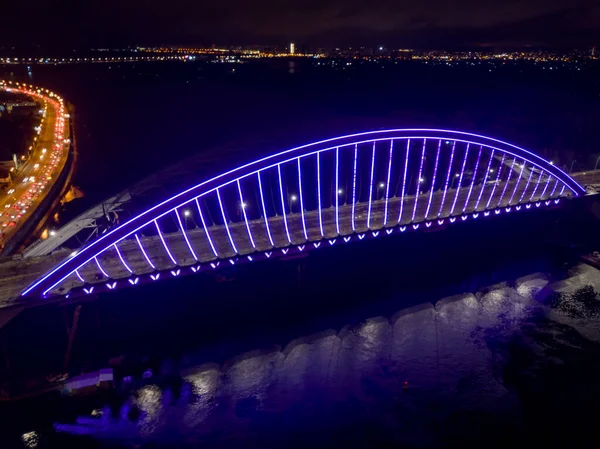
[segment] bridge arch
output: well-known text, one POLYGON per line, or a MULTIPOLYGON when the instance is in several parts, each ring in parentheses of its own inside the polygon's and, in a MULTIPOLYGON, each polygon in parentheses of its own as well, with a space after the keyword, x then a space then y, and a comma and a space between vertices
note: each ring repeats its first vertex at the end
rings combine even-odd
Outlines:
POLYGON ((353 134, 304 145, 253 161, 191 187, 155 205, 95 240, 31 285, 21 295, 26 297, 43 298, 54 295, 85 294, 102 289, 106 291, 190 272, 195 273, 206 267, 216 268, 220 263, 233 264, 271 257, 275 252, 302 251, 352 240, 435 226, 444 226, 459 221, 558 203, 560 197, 573 197, 585 194, 584 188, 559 168, 532 152, 512 144, 488 137, 459 131, 428 129, 394 129, 353 134))

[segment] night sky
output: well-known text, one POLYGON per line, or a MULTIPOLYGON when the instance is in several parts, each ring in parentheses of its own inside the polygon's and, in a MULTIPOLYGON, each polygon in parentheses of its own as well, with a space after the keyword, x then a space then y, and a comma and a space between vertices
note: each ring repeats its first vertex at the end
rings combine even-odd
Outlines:
POLYGON ((74 47, 173 44, 255 44, 264 45, 283 44, 291 40, 302 44, 320 47, 351 45, 427 48, 532 46, 587 47, 600 42, 600 2, 596 0, 499 0, 494 2, 482 0, 214 0, 86 0, 66 2, 4 0, 0 10, 0 43, 4 45, 43 45, 70 48, 74 47))

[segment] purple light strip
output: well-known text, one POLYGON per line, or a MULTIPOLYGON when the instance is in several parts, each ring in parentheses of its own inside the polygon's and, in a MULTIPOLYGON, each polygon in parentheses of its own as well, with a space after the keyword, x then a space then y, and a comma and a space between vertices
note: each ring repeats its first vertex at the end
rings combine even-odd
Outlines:
POLYGON ((220 195, 219 189, 216 189, 216 193, 222 216, 224 221, 224 225, 231 245, 235 253, 238 253, 237 247, 236 247, 231 234, 230 231, 227 221, 228 221, 225 212, 220 195))
POLYGON ((472 192, 476 179, 479 164, 482 152, 482 146, 480 146, 476 163, 473 174, 473 178, 470 186, 466 200, 464 204, 462 212, 464 213, 466 211, 472 192))
POLYGON ((98 260, 97 257, 95 257, 93 258, 98 268, 105 277, 110 278, 110 277, 107 272, 103 269, 98 260))
POLYGON ((559 179, 556 179, 556 182, 552 191, 549 197, 550 198, 552 198, 553 197, 559 183, 559 179))
POLYGON ((132 269, 129 266, 125 261, 117 245, 115 244, 113 245, 121 262, 126 269, 129 273, 133 273, 132 269))
POLYGON ((287 217, 285 209, 285 198, 283 193, 283 189, 281 171, 281 167, 279 163, 277 166, 278 171, 279 185, 281 199, 284 222, 287 238, 289 243, 292 243, 290 235, 287 221, 287 217))
POLYGON ((529 199, 529 203, 530 202, 533 200, 535 193, 536 193, 540 183, 541 179, 542 179, 545 172, 543 171, 541 171, 536 184, 531 195, 529 199))
POLYGON ((374 177, 375 154, 376 147, 376 143, 373 141, 372 155, 371 168, 370 177, 369 198, 368 209, 367 224, 367 228, 370 229, 371 223, 372 200, 373 185, 374 177))
POLYGON ((455 196, 452 207, 450 213, 450 217, 454 212, 455 208, 458 198, 465 168, 469 150, 470 144, 467 144, 467 145, 463 162, 461 172, 459 176, 459 180, 455 196))
POLYGON ((425 221, 428 218, 431 204, 434 190, 435 188, 435 184, 437 173, 439 158, 441 147, 441 140, 438 141, 438 146, 436 156, 433 176, 430 188, 430 193, 426 210, 425 215, 425 221))
MULTIPOLYGON (((480 135, 449 130, 413 129, 393 129, 389 130, 374 131, 343 136, 312 143, 284 151, 246 164, 235 168, 187 189, 146 210, 122 225, 104 235, 82 250, 80 254, 99 244, 103 241, 128 224, 153 211, 198 188, 234 173, 272 159, 310 147, 342 139, 346 139, 361 136, 369 136, 380 133, 401 132, 427 132, 450 133, 455 135, 480 137, 495 142, 506 145, 533 156, 543 161, 543 159, 531 152, 506 142, 480 135)), ((72 260, 68 259, 24 290, 21 294, 25 296, 72 260)), ((113 243, 117 243, 133 234, 149 224, 153 220, 149 220, 123 235, 113 243)), ((65 275, 42 293, 44 295, 69 276, 72 271, 65 275)), ((584 188, 575 183, 579 190, 568 186, 575 196, 585 193, 584 188)), ((573 181, 566 173, 559 168, 554 168, 568 179, 573 181)), ((94 256, 91 256, 77 267, 78 269, 88 263, 94 256)), ((364 142, 372 142, 376 140, 389 140, 389 137, 377 139, 370 138, 364 142)), ((96 257, 107 249, 110 245, 95 252, 96 257)), ((169 213, 171 209, 155 217, 156 220, 169 213)), ((452 140, 468 143, 464 138, 456 138, 452 140)), ((200 195, 205 195, 213 191, 218 187, 214 187, 200 195)), ((512 150, 502 150, 512 155, 517 156, 512 150)), ((538 162, 528 161, 533 164, 541 168, 538 162)), ((273 164, 260 170, 270 168, 279 164, 273 164)), ((254 171, 243 176, 252 175, 254 171)), ((304 154, 307 156, 315 152, 304 154)))
POLYGON ((298 158, 297 161, 298 172, 299 192, 299 197, 301 216, 302 223, 304 236, 305 236, 305 240, 308 240, 307 230, 306 227, 304 210, 303 203, 302 181, 301 166, 300 158, 298 158))
POLYGON ((413 211, 412 215, 411 222, 414 222, 417 210, 418 204, 418 200, 420 192, 420 188, 422 172, 425 157, 426 145, 426 139, 424 139, 423 142, 422 152, 419 171, 417 181, 417 188, 415 196, 413 211))
POLYGON ((83 283, 85 283, 85 281, 81 275, 80 274, 78 270, 74 270, 75 273, 79 280, 83 283))
POLYGON ((266 209, 263 192, 260 174, 260 172, 257 172, 258 181, 260 194, 261 202, 266 229, 269 240, 271 244, 271 246, 275 246, 272 237, 270 230, 266 209))
POLYGON ((552 178, 552 177, 553 176, 549 175, 544 188, 541 195, 540 196, 540 200, 543 199, 544 196, 547 190, 549 185, 552 178))
POLYGON ((247 217, 246 210, 246 205, 245 205, 243 197, 240 182, 238 178, 237 183, 237 185, 239 194, 240 202, 240 206, 242 210, 243 215, 247 230, 250 241, 254 249, 256 249, 256 247, 251 231, 247 217))
POLYGON ((533 166, 524 189, 520 197, 519 202, 520 203, 521 203, 524 197, 531 180, 533 176, 534 171, 533 170, 533 166))
POLYGON ((388 212, 389 192, 391 176, 393 149, 394 140, 391 138, 390 143, 389 158, 387 175, 386 190, 385 196, 384 215, 384 221, 383 225, 386 226, 388 217, 388 212))
POLYGON ((357 145, 355 145, 354 148, 354 152, 353 175, 353 186, 352 209, 352 228, 354 232, 355 230, 355 210, 356 200, 355 202, 356 196, 356 189, 357 167, 357 145))
POLYGON ((409 159, 410 141, 412 139, 408 139, 407 143, 405 163, 403 178, 403 182, 402 186, 401 197, 400 209, 398 219, 398 223, 402 223, 401 222, 403 214, 404 202, 405 195, 406 179, 408 164, 409 159))
POLYGON ((339 146, 336 151, 335 186, 335 210, 336 226, 336 230, 338 235, 340 234, 339 219, 339 146))
POLYGON ((492 150, 491 153, 483 183, 478 196, 475 207, 474 211, 477 211, 480 201, 483 195, 484 190, 487 182, 489 173, 491 168, 491 164, 494 157, 494 154, 495 150, 492 150))
POLYGON ((187 235, 186 230, 180 217, 179 213, 177 209, 174 210, 180 229, 182 229, 181 230, 189 250, 195 260, 198 261, 198 257, 194 251, 192 246, 187 235))
POLYGON ((496 182, 494 184, 485 208, 486 210, 488 209, 495 192, 497 185, 500 183, 502 170, 504 163, 506 155, 506 153, 503 153, 502 158, 500 164, 498 168, 498 173, 496 178, 496 182))
MULTIPOLYGON (((359 145, 368 143, 388 141, 391 139, 409 139, 406 137, 387 137, 385 138, 364 140, 342 145, 342 146, 359 145)), ((263 171, 267 169, 272 168, 280 164, 284 164, 295 160, 297 157, 292 158, 279 162, 245 174, 239 177, 242 178, 252 175, 258 171, 263 171)), ((304 154, 299 157, 305 157, 313 155, 319 152, 323 152, 337 148, 334 146, 317 150, 304 154)), ((508 150, 485 144, 487 148, 507 153, 513 156, 522 157, 508 150)), ((414 135, 409 138, 413 140, 426 139, 437 139, 437 137, 414 135)), ((479 145, 479 142, 457 138, 454 141, 461 143, 479 145)), ((505 142, 499 142, 516 148, 524 152, 531 154, 545 162, 542 158, 528 151, 505 142)), ((539 162, 535 162, 531 159, 526 159, 527 162, 541 169, 545 168, 539 162)), ((567 186, 575 195, 583 194, 583 191, 578 192, 574 188, 567 186)), ((210 190, 203 192, 202 195, 213 192, 217 187, 215 187, 210 190)), ((223 187, 233 182, 233 180, 224 183, 218 187, 219 188, 223 187)), ((452 132, 446 130, 420 130, 424 131, 452 132)), ((568 178, 571 179, 569 176, 557 167, 554 167, 568 178)), ((261 159, 247 165, 253 165, 264 160, 261 159)), ((495 141, 497 140, 482 136, 478 136, 495 141)), ((230 171, 219 176, 220 177, 229 174, 230 171)), ((246 168, 246 166, 242 166, 235 170, 246 168)), ((281 156, 281 153, 269 157, 281 156)), ((442 137, 442 141, 448 138, 442 137)), ((342 136, 345 137, 353 137, 351 136, 342 136)), ((462 133, 469 135, 469 133, 462 133)), ((320 142, 312 144, 315 145, 320 142)))
POLYGON ((563 184, 560 192, 559 197, 563 195, 566 185, 564 184, 563 184))
POLYGON ((324 232, 323 228, 322 215, 321 192, 320 168, 320 153, 317 153, 316 157, 317 159, 317 189, 318 203, 319 225, 320 229, 321 237, 324 237, 324 232))
POLYGON ((157 221, 157 219, 153 220, 159 235, 161 241, 166 251, 166 252, 174 265, 177 265, 177 263, 170 251, 163 236, 157 221))
POLYGON ((456 141, 453 141, 449 165, 447 174, 443 193, 442 200, 438 214, 438 217, 440 217, 443 211, 443 209, 445 202, 447 191, 448 189, 451 176, 452 169, 452 165, 455 151, 456 141))
POLYGON ((141 251, 149 265, 150 265, 152 269, 156 269, 155 265, 154 265, 144 249, 140 240, 137 234, 135 234, 135 238, 141 251))
POLYGON ((507 179, 505 184, 500 198, 496 206, 497 207, 499 207, 502 201, 510 181, 512 174, 514 170, 514 167, 516 163, 516 157, 514 157, 512 162, 507 179))
POLYGON ((204 231, 209 243, 213 253, 216 257, 219 257, 214 245, 207 226, 202 213, 201 208, 198 198, 198 197, 195 200, 199 214, 203 227, 204 231))

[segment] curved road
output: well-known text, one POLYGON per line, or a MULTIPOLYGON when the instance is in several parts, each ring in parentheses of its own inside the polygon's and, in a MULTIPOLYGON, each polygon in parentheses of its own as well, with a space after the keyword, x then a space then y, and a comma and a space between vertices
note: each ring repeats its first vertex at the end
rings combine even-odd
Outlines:
POLYGON ((51 187, 64 167, 68 156, 69 146, 69 115, 66 111, 62 98, 47 90, 27 85, 9 82, 0 81, 0 90, 27 95, 40 104, 43 117, 41 128, 35 138, 34 146, 30 158, 14 177, 12 183, 7 190, 0 193, 0 250, 19 230, 30 217, 35 209, 39 207, 48 194, 51 187))

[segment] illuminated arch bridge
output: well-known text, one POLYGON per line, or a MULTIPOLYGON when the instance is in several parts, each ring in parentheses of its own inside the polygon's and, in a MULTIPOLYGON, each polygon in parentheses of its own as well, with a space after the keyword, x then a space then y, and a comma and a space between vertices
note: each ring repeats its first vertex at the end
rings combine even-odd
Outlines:
POLYGON ((150 208, 92 242, 26 289, 21 295, 33 298, 89 294, 117 289, 184 275, 362 240, 456 223, 556 204, 561 198, 585 195, 585 189, 556 166, 531 152, 508 143, 475 134, 443 130, 410 129, 377 131, 334 138, 291 149, 247 164, 196 185, 150 208))

